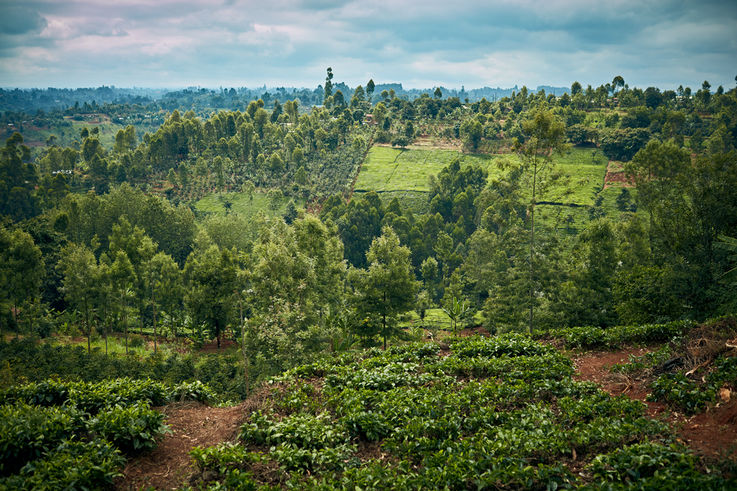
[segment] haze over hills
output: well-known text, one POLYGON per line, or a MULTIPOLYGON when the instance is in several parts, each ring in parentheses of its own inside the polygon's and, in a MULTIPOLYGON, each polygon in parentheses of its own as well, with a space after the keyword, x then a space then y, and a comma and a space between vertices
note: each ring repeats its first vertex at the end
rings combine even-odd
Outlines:
MULTIPOLYGON (((0 111, 10 111, 32 113, 40 109, 44 111, 66 109, 75 105, 94 102, 98 104, 115 103, 146 104, 171 98, 183 93, 215 95, 230 95, 230 88, 188 87, 184 89, 123 88, 112 86, 103 86, 95 88, 65 89, 61 88, 31 89, 5 88, 0 90, 0 111)), ((279 99, 283 102, 288 99, 300 98, 304 105, 320 104, 324 89, 320 84, 314 89, 264 86, 257 88, 238 87, 233 89, 244 105, 253 100, 260 98, 273 104, 274 100, 279 99)), ((487 87, 468 89, 460 89, 440 87, 444 97, 457 97, 462 101, 476 102, 484 98, 492 101, 508 96, 519 89, 516 85, 509 89, 487 87)), ((375 90, 377 94, 384 90, 394 90, 398 97, 413 99, 424 93, 432 94, 436 87, 424 89, 405 89, 401 83, 378 83, 375 90)), ((536 92, 543 90, 548 94, 560 95, 571 91, 566 87, 539 86, 532 91, 536 92)), ((352 93, 354 89, 343 83, 337 83, 335 88, 346 93, 352 93)), ((214 107, 228 108, 232 107, 232 101, 223 100, 223 105, 214 107)))

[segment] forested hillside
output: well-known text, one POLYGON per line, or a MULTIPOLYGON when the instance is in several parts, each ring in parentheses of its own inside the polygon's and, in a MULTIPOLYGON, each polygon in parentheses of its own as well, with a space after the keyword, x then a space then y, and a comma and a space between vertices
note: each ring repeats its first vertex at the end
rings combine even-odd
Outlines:
MULTIPOLYGON (((123 461, 154 445, 166 428, 151 407, 180 399, 235 401, 252 399, 271 376, 279 397, 249 417, 237 445, 193 451, 200 485, 337 487, 503 487, 616 486, 636 483, 645 486, 728 488, 734 471, 725 465, 712 474, 677 442, 667 425, 647 419, 640 404, 575 381, 567 350, 649 343, 657 368, 680 355, 682 363, 653 381, 655 398, 699 412, 725 401, 719 390, 737 390, 733 360, 734 326, 727 321, 703 336, 705 344, 717 339, 720 348, 697 360, 684 345, 665 354, 651 345, 684 337, 695 324, 736 313, 737 301, 737 88, 630 88, 620 76, 596 88, 575 83, 565 93, 521 88, 494 100, 461 97, 438 88, 418 95, 387 89, 371 80, 350 90, 329 72, 317 91, 185 91, 148 101, 133 92, 102 104, 69 104, 30 120, 8 110, 2 116, 11 129, 0 152, 0 350, 3 422, 12 429, 44 423, 55 436, 38 445, 30 433, 1 448, 0 486, 36 482, 71 458, 100 459, 106 463, 91 486, 111 485, 123 461), (148 436, 139 442, 121 420, 148 420, 148 436), (106 389, 103 381, 126 376, 158 382, 115 382, 135 389, 106 389), (18 131, 20 123, 35 126, 33 149, 18 131), (692 402, 672 394, 690 390, 692 402), (487 336, 461 340, 471 332, 487 336)), ((23 108, 45 99, 35 91, 3 91, 23 108)))

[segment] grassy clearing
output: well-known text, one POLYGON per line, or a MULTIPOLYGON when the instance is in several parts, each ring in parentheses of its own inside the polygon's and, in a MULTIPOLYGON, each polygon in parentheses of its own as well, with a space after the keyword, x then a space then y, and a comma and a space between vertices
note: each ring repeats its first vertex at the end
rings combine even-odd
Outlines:
POLYGON ((555 157, 556 168, 562 178, 553 183, 542 196, 541 200, 582 205, 594 205, 597 193, 602 189, 606 172, 607 160, 602 151, 596 149, 575 147, 564 155, 555 157))
MULTIPOLYGON (((451 150, 422 150, 416 149, 402 150, 393 148, 376 146, 371 149, 363 166, 355 187, 356 192, 374 191, 379 192, 429 192, 429 177, 437 174, 456 158, 460 158, 463 165, 477 165, 488 171, 490 178, 504 174, 498 164, 504 160, 513 165, 519 163, 519 157, 515 154, 491 155, 474 155, 464 154, 451 150)), ((589 148, 574 148, 564 155, 555 157, 556 167, 563 178, 552 184, 541 199, 583 205, 593 205, 598 191, 602 188, 606 170, 607 160, 601 151, 589 148)))
MULTIPOLYGON (((254 218, 259 212, 263 212, 267 216, 283 216, 290 198, 285 197, 279 202, 279 206, 275 209, 271 207, 270 201, 266 193, 256 191, 251 198, 248 193, 237 192, 227 193, 216 193, 206 196, 198 201, 195 205, 196 209, 203 212, 212 213, 226 213, 225 203, 230 200, 231 206, 231 211, 239 214, 248 219, 254 218)), ((304 201, 300 199, 294 199, 297 207, 304 207, 304 201)))
MULTIPOLYGON (((372 190, 378 192, 386 204, 396 196, 404 208, 416 214, 428 212, 427 194, 429 190, 429 177, 437 174, 455 158, 460 158, 463 165, 478 165, 486 169, 491 179, 504 174, 498 164, 505 160, 511 165, 519 164, 519 157, 515 154, 491 155, 470 155, 444 149, 413 149, 403 150, 375 145, 369 153, 356 183, 355 191, 358 195, 372 190)), ((594 205, 603 185, 608 161, 601 151, 593 148, 574 147, 564 155, 555 157, 556 167, 562 178, 553 182, 539 200, 581 205, 579 208, 541 205, 540 209, 546 222, 559 228, 580 230, 589 220, 588 207, 594 205)), ((606 211, 609 216, 619 213, 614 204, 615 191, 605 190, 606 211)))
MULTIPOLYGON (((416 327, 422 327, 428 329, 447 331, 450 332, 453 327, 448 316, 441 308, 431 308, 426 311, 424 321, 421 321, 419 316, 415 311, 411 311, 406 314, 403 320, 399 322, 399 326, 404 329, 416 327)), ((482 312, 480 311, 475 314, 472 322, 477 325, 481 325, 484 321, 482 312)), ((459 322, 458 327, 460 329, 466 326, 463 322, 459 322)))
MULTIPOLYGON (((383 204, 387 205, 392 199, 397 198, 401 204, 402 210, 406 210, 410 211, 415 215, 425 214, 429 212, 428 191, 387 191, 383 192, 378 192, 383 204)), ((356 191, 353 196, 357 198, 366 193, 364 191, 356 191)))
POLYGON ((478 165, 484 168, 491 174, 501 174, 495 163, 501 156, 474 155, 462 154, 456 151, 440 149, 424 150, 414 149, 402 150, 388 147, 374 146, 370 150, 357 181, 355 188, 356 192, 365 192, 373 190, 377 192, 400 191, 430 191, 429 180, 430 175, 436 175, 456 158, 460 158, 463 165, 478 165))
MULTIPOLYGON (((133 355, 140 356, 148 355, 153 352, 153 337, 142 336, 137 334, 130 334, 128 342, 128 352, 133 355)), ((119 334, 110 334, 108 337, 108 344, 107 353, 112 354, 125 354, 125 340, 123 336, 119 334)), ((87 347, 87 340, 83 337, 61 336, 54 336, 51 340, 51 344, 58 345, 76 346, 87 347)), ((167 342, 160 336, 157 349, 165 356, 173 355, 177 350, 177 345, 167 342)), ((93 335, 91 344, 91 348, 93 352, 105 353, 105 341, 103 337, 99 335, 93 335)))

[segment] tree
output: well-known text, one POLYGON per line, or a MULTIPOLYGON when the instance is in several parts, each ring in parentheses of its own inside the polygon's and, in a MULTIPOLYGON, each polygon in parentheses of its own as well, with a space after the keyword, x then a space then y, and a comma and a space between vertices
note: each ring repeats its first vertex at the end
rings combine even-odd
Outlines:
POLYGON ((232 309, 233 300, 232 296, 235 290, 237 271, 236 259, 231 251, 213 245, 203 251, 193 252, 187 260, 184 273, 188 286, 187 304, 194 321, 205 324, 217 339, 217 348, 221 347, 221 335, 225 331, 232 309))
POLYGON ((62 290, 67 301, 75 310, 81 313, 84 322, 83 331, 87 337, 88 355, 91 351, 91 336, 92 328, 91 319, 94 307, 94 298, 97 285, 90 279, 96 277, 97 263, 94 255, 90 249, 83 245, 72 244, 64 249, 57 267, 63 276, 63 285, 62 290))
POLYGON ((285 221, 290 226, 298 216, 298 211, 295 202, 291 198, 287 204, 285 212, 283 217, 285 221))
POLYGON ((145 280, 145 264, 155 255, 158 245, 147 235, 143 229, 137 226, 132 226, 124 215, 112 228, 112 232, 109 238, 109 250, 114 261, 119 257, 117 253, 123 251, 135 271, 134 281, 130 286, 132 295, 136 298, 139 313, 140 329, 142 333, 143 329, 146 306, 148 302, 147 298, 145 280))
POLYGON ((254 245, 247 271, 246 303, 251 313, 247 325, 247 336, 244 343, 250 359, 260 360, 267 372, 274 373, 303 360, 310 354, 323 349, 334 332, 332 322, 338 317, 344 317, 345 264, 342 245, 333 227, 328 227, 315 217, 308 214, 288 226, 278 217, 265 222, 254 245))
POLYGON ((6 142, 6 146, 0 149, 0 216, 6 215, 17 221, 35 215, 38 210, 38 206, 35 188, 38 181, 38 173, 36 167, 30 161, 31 156, 29 147, 23 145, 23 137, 16 131, 6 142))
POLYGON ((442 97, 442 91, 440 87, 436 87, 433 94, 435 99, 441 99, 442 97))
POLYGON ((274 211, 278 210, 284 198, 284 194, 280 188, 270 189, 267 195, 269 208, 274 211))
POLYGON ((450 318, 451 322, 452 331, 455 336, 457 333, 457 324, 469 311, 469 306, 467 300, 460 300, 454 296, 447 307, 442 307, 443 312, 450 318))
POLYGON ((129 301, 135 297, 134 286, 138 279, 133 266, 128 256, 125 251, 118 249, 113 254, 114 259, 109 269, 109 276, 113 297, 117 302, 116 306, 118 315, 119 327, 122 327, 124 333, 126 354, 128 354, 128 323, 129 301))
POLYGON ((370 105, 372 101, 372 97, 375 89, 375 84, 372 78, 367 82, 366 87, 366 95, 369 103, 370 105))
POLYGON ((242 188, 242 192, 246 193, 249 197, 249 201, 253 202, 253 194, 255 190, 255 186, 253 182, 249 180, 246 180, 242 185, 241 190, 242 188))
POLYGON ((389 227, 383 227, 381 236, 373 240, 367 254, 368 270, 354 270, 353 281, 356 286, 355 299, 358 310, 361 314, 379 321, 379 333, 383 339, 383 346, 386 350, 387 339, 398 332, 396 315, 412 310, 418 285, 414 278, 410 261, 410 249, 400 245, 398 235, 389 227))
POLYGON ((483 135, 483 126, 476 118, 465 120, 460 129, 461 136, 465 147, 470 150, 474 151, 478 150, 479 144, 483 135))
POLYGON ((524 171, 529 180, 530 192, 530 199, 528 210, 530 228, 529 251, 529 328, 531 333, 534 328, 535 279, 535 210, 538 193, 542 191, 541 187, 545 184, 554 163, 553 158, 553 153, 562 153, 565 148, 565 125, 547 109, 539 109, 532 112, 529 118, 521 123, 525 141, 517 144, 517 151, 521 158, 524 171))
POLYGON ((155 255, 145 264, 144 268, 147 277, 150 295, 150 304, 152 308, 153 320, 154 344, 154 352, 157 351, 157 316, 160 305, 174 305, 171 296, 177 292, 180 279, 180 271, 175 261, 166 253, 160 252, 155 255))
POLYGON ((619 75, 614 77, 611 84, 613 93, 616 93, 617 88, 622 88, 625 86, 625 82, 622 76, 619 75))
POLYGON ((19 310, 27 301, 36 297, 39 293, 39 289, 45 273, 45 267, 40 249, 36 246, 31 236, 22 230, 15 230, 11 232, 0 226, 0 304, 4 313, 6 308, 10 307, 16 327, 19 330, 18 315, 19 310))
POLYGON ((330 99, 332 95, 332 89, 333 85, 332 82, 333 76, 332 68, 328 66, 327 71, 327 75, 325 80, 324 95, 324 104, 326 107, 330 107, 330 99))

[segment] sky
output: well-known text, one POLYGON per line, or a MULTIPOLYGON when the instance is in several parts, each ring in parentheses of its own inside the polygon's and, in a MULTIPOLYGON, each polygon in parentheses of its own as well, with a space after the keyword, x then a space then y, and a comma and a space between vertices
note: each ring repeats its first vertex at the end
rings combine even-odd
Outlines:
POLYGON ((443 0, 256 0, 0 0, 0 87, 93 87, 104 85, 159 88, 204 87, 315 87, 324 82, 326 67, 332 67, 336 81, 354 86, 372 79, 377 83, 402 82, 405 88, 459 87, 570 86, 573 81, 598 86, 620 74, 630 86, 675 88, 681 85, 698 88, 705 79, 713 86, 734 87, 737 70, 737 0, 610 0, 606 1, 578 0, 443 0))

